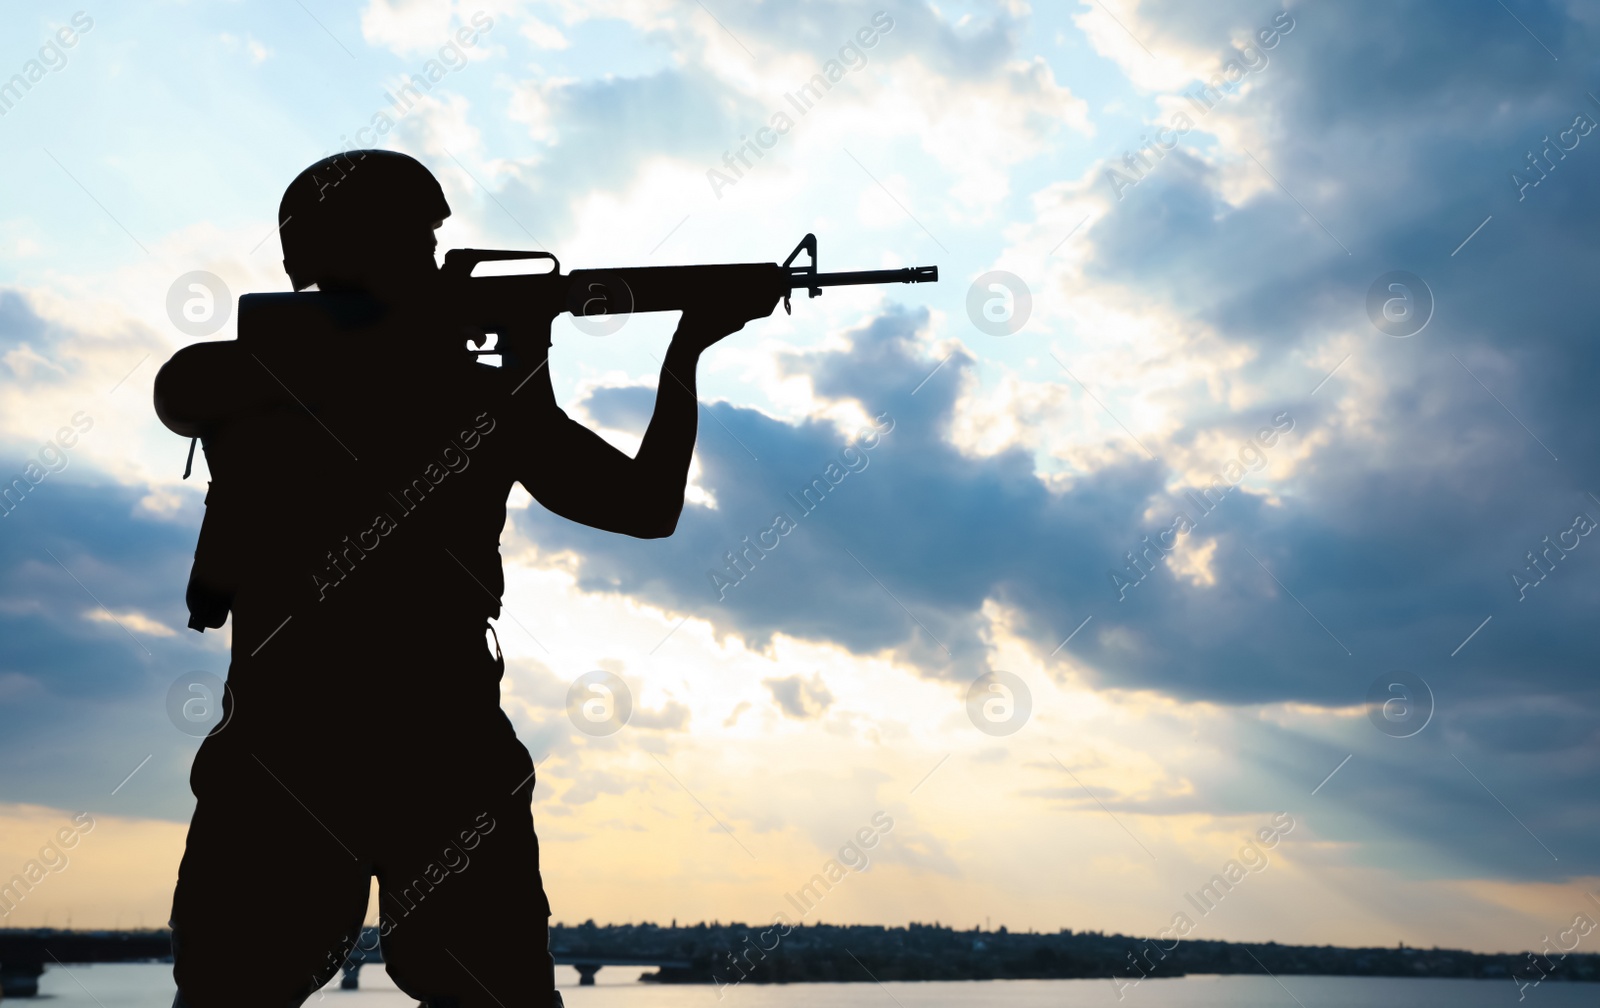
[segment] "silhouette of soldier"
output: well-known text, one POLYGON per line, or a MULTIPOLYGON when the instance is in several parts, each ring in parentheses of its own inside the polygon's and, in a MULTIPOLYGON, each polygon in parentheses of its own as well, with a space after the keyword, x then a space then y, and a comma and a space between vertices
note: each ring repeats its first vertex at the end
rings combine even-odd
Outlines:
POLYGON ((212 479, 187 598, 193 629, 218 628, 232 612, 232 656, 221 724, 201 744, 190 778, 197 801, 175 891, 172 921, 178 1008, 298 1006, 334 975, 359 942, 372 876, 378 878, 382 958, 399 988, 429 1006, 559 1006, 548 947, 548 914, 532 817, 533 763, 498 703, 504 660, 487 635, 504 587, 498 547, 511 485, 519 481, 543 507, 588 526, 641 538, 670 536, 680 515, 697 425, 696 362, 707 347, 775 308, 779 290, 736 290, 685 310, 664 359, 653 417, 632 459, 557 407, 546 362, 551 318, 538 316, 499 337, 508 367, 481 365, 467 352, 462 327, 473 307, 453 298, 435 263, 435 230, 451 212, 439 184, 421 163, 398 153, 370 150, 340 153, 309 168, 288 187, 279 214, 285 266, 296 292, 315 285, 318 293, 279 299, 240 323, 239 340, 195 344, 177 352, 156 378, 156 412, 172 431, 201 440, 212 479))

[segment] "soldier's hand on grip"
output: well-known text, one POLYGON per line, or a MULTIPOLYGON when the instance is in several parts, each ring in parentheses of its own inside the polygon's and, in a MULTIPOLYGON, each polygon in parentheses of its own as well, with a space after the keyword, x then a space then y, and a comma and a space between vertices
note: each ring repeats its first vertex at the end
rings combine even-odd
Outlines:
POLYGON ((776 308, 782 292, 774 288, 745 287, 720 290, 714 295, 684 309, 673 343, 701 351, 742 328, 747 322, 771 315, 776 308))

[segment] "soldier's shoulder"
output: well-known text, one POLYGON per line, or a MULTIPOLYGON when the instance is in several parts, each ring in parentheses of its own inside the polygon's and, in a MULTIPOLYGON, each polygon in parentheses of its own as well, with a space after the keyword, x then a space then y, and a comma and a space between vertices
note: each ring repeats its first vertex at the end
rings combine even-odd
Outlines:
POLYGON ((214 340, 195 343, 178 349, 168 361, 168 366, 176 362, 181 366, 202 366, 209 363, 231 363, 236 360, 241 351, 237 340, 214 340))
POLYGON ((181 395, 197 384, 209 384, 232 372, 236 368, 241 352, 236 340, 197 342, 177 350, 159 369, 156 379, 157 398, 181 395))

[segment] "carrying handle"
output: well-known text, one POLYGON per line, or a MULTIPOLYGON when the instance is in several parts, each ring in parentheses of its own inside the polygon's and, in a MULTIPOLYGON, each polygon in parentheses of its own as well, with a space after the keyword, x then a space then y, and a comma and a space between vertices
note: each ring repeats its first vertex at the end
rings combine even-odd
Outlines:
POLYGON ((532 260, 540 259, 550 261, 553 273, 560 273, 560 265, 555 254, 547 252, 533 252, 471 249, 457 249, 446 252, 443 272, 464 277, 470 277, 477 266, 484 262, 493 261, 532 260))

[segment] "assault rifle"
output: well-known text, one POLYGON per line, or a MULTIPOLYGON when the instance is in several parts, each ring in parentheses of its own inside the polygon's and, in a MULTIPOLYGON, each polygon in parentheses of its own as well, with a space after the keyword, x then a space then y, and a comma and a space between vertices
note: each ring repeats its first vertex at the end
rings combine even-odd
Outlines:
MULTIPOLYGON (((938 281, 938 266, 823 273, 818 271, 816 235, 808 233, 783 263, 749 263, 585 269, 562 273, 557 258, 548 252, 459 249, 447 251, 441 274, 441 303, 450 305, 448 325, 471 342, 487 348, 468 350, 469 354, 503 356, 509 364, 519 359, 518 348, 537 350, 522 340, 534 325, 568 312, 587 330, 598 335, 621 326, 621 317, 637 312, 678 311, 708 305, 732 293, 781 297, 788 312, 791 292, 804 288, 814 299, 824 287, 889 283, 922 283, 938 281), (539 272, 474 276, 474 271, 485 262, 544 261, 550 268, 539 272), (485 337, 493 332, 498 337, 492 347, 485 337), (795 262, 805 252, 809 262, 795 262)), ((362 294, 263 293, 242 295, 239 300, 239 342, 253 346, 280 345, 285 333, 300 332, 315 342, 311 333, 356 328, 372 323, 374 302, 362 294)))
MULTIPOLYGON (((525 324, 530 317, 550 318, 565 312, 588 321, 640 312, 675 311, 714 302, 721 291, 740 290, 782 296, 786 312, 791 310, 790 294, 805 288, 814 299, 824 287, 869 284, 938 282, 938 266, 823 273, 817 270, 817 236, 808 233, 783 263, 747 263, 574 270, 564 274, 552 253, 463 249, 447 251, 442 272, 446 285, 459 285, 455 303, 463 304, 472 328, 482 333, 501 332, 525 324), (548 260, 549 271, 501 276, 472 276, 482 263, 518 260, 548 260), (802 253, 807 253, 809 262, 795 263, 802 253)), ((474 351, 482 355, 502 352, 494 349, 474 351)))

